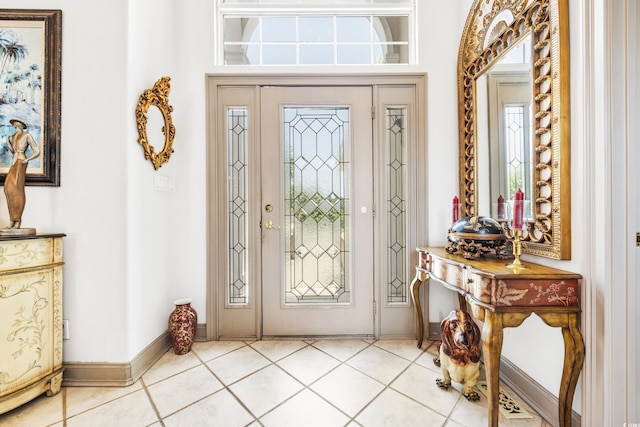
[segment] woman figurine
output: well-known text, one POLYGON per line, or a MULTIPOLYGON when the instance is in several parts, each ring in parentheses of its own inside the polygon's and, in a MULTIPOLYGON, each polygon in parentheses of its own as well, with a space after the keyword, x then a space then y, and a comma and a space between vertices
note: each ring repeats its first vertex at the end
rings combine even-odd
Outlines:
POLYGON ((24 187, 25 183, 27 166, 29 161, 36 158, 40 155, 40 151, 33 137, 26 131, 27 125, 22 121, 17 119, 9 120, 16 130, 13 135, 7 136, 7 146, 13 157, 12 164, 5 178, 4 187, 10 218, 10 224, 8 229, 19 229, 26 200, 24 187), (29 157, 25 157, 25 152, 28 148, 32 149, 29 157))

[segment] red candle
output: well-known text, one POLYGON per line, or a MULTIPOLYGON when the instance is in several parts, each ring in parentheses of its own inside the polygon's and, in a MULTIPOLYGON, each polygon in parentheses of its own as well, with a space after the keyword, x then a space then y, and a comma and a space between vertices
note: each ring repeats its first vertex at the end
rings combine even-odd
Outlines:
POLYGON ((458 221, 459 215, 459 200, 457 196, 454 196, 453 200, 452 217, 452 222, 454 222, 458 221))
POLYGON ((523 221, 523 214, 524 194, 520 188, 515 192, 514 201, 513 224, 512 227, 515 229, 521 229, 523 221))
POLYGON ((504 219, 505 217, 505 203, 504 199, 502 195, 500 195, 498 199, 498 210, 497 215, 498 213, 498 219, 504 219))

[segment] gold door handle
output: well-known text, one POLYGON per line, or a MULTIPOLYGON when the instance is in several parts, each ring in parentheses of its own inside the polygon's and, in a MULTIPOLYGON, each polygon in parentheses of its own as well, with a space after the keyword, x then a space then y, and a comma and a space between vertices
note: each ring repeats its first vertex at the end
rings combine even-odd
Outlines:
POLYGON ((266 220, 264 223, 264 228, 267 229, 280 229, 280 226, 275 226, 271 220, 266 220))

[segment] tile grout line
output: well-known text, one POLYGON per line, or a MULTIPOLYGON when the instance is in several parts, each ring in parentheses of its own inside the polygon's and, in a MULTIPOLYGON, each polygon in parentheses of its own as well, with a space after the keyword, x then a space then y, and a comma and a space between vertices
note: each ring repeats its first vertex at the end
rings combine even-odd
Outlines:
POLYGON ((302 385, 303 388, 261 415, 257 421, 262 425, 261 419, 268 414, 285 404, 293 398, 306 390, 312 393, 316 396, 341 413, 345 415, 350 422, 355 422, 351 416, 320 395, 311 388, 311 386, 341 366, 346 364, 345 362, 372 345, 372 343, 366 343, 366 341, 362 340, 363 343, 368 344, 366 346, 352 355, 344 361, 343 361, 319 348, 318 348, 313 345, 319 341, 317 340, 302 340, 306 345, 276 360, 272 360, 255 348, 255 350, 264 357, 270 360, 271 364, 278 368, 284 373, 302 385), (279 365, 278 362, 285 359, 290 356, 303 350, 310 347, 326 355, 339 362, 336 366, 314 380, 308 385, 304 383, 299 379, 279 365))
MULTIPOLYGON (((225 389, 230 394, 233 399, 237 401, 242 408, 246 410, 249 415, 253 417, 253 421, 247 425, 247 426, 257 421, 262 427, 262 424, 259 419, 230 388, 234 384, 264 369, 264 367, 229 384, 227 384, 218 377, 212 369, 208 366, 208 362, 204 362, 196 350, 195 355, 201 363, 213 376, 221 384, 223 388, 208 396, 207 397, 211 396, 225 389)), ((219 358, 233 353, 245 347, 250 347, 254 350, 247 341, 242 341, 244 345, 233 350, 213 358, 209 362, 219 358)), ((192 404, 187 406, 194 405, 192 404)))
MULTIPOLYGON (((381 383, 385 387, 374 397, 352 418, 355 423, 355 418, 365 411, 380 395, 389 389, 422 406, 444 416, 444 414, 442 414, 436 410, 418 401, 412 397, 407 395, 396 389, 391 387, 394 382, 414 365, 416 361, 422 357, 430 347, 430 345, 423 350, 420 348, 421 352, 412 360, 406 358, 384 348, 376 346, 378 348, 395 356, 400 357, 409 362, 409 364, 403 369, 392 379, 387 384, 381 383)), ((445 423, 449 421, 449 417, 445 416, 445 423)), ((370 376, 356 368, 353 368, 368 376, 370 376)), ((421 367, 421 365, 416 365, 421 367)), ((376 379, 371 377, 369 378, 376 379)))
POLYGON ((377 341, 369 342, 365 340, 357 340, 364 342, 365 346, 347 358, 343 361, 321 349, 312 345, 318 342, 318 340, 314 340, 313 342, 303 340, 307 345, 271 363, 303 386, 303 388, 286 399, 263 414, 258 421, 266 415, 272 412, 283 405, 294 397, 306 390, 312 393, 338 411, 346 416, 350 423, 352 422, 361 425, 353 417, 342 410, 312 389, 311 386, 337 369, 341 366, 345 365, 353 369, 351 366, 346 364, 346 362, 373 345, 377 341), (280 361, 310 346, 340 363, 314 380, 308 385, 304 383, 293 375, 276 363, 280 361))
MULTIPOLYGON (((155 403, 153 400, 151 395, 143 378, 141 377, 139 380, 144 391, 157 417, 158 421, 162 427, 165 427, 163 420, 155 403)), ((155 424, 156 423, 152 423, 151 425, 155 424)))

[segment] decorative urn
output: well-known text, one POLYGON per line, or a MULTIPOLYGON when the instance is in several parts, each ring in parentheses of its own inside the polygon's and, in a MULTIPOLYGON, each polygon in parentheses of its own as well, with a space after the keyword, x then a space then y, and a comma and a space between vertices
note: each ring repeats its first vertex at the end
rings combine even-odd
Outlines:
POLYGON ((500 259, 508 259, 513 258, 512 243, 508 240, 500 223, 491 217, 477 216, 465 217, 453 223, 448 234, 448 245, 446 249, 449 254, 461 254, 464 258, 471 259, 475 259, 486 253, 495 253, 496 257, 500 259))
POLYGON ((175 308, 169 317, 168 323, 168 327, 175 355, 181 355, 187 354, 191 349, 195 336, 197 325, 197 313, 191 306, 191 299, 179 299, 174 302, 175 308))

